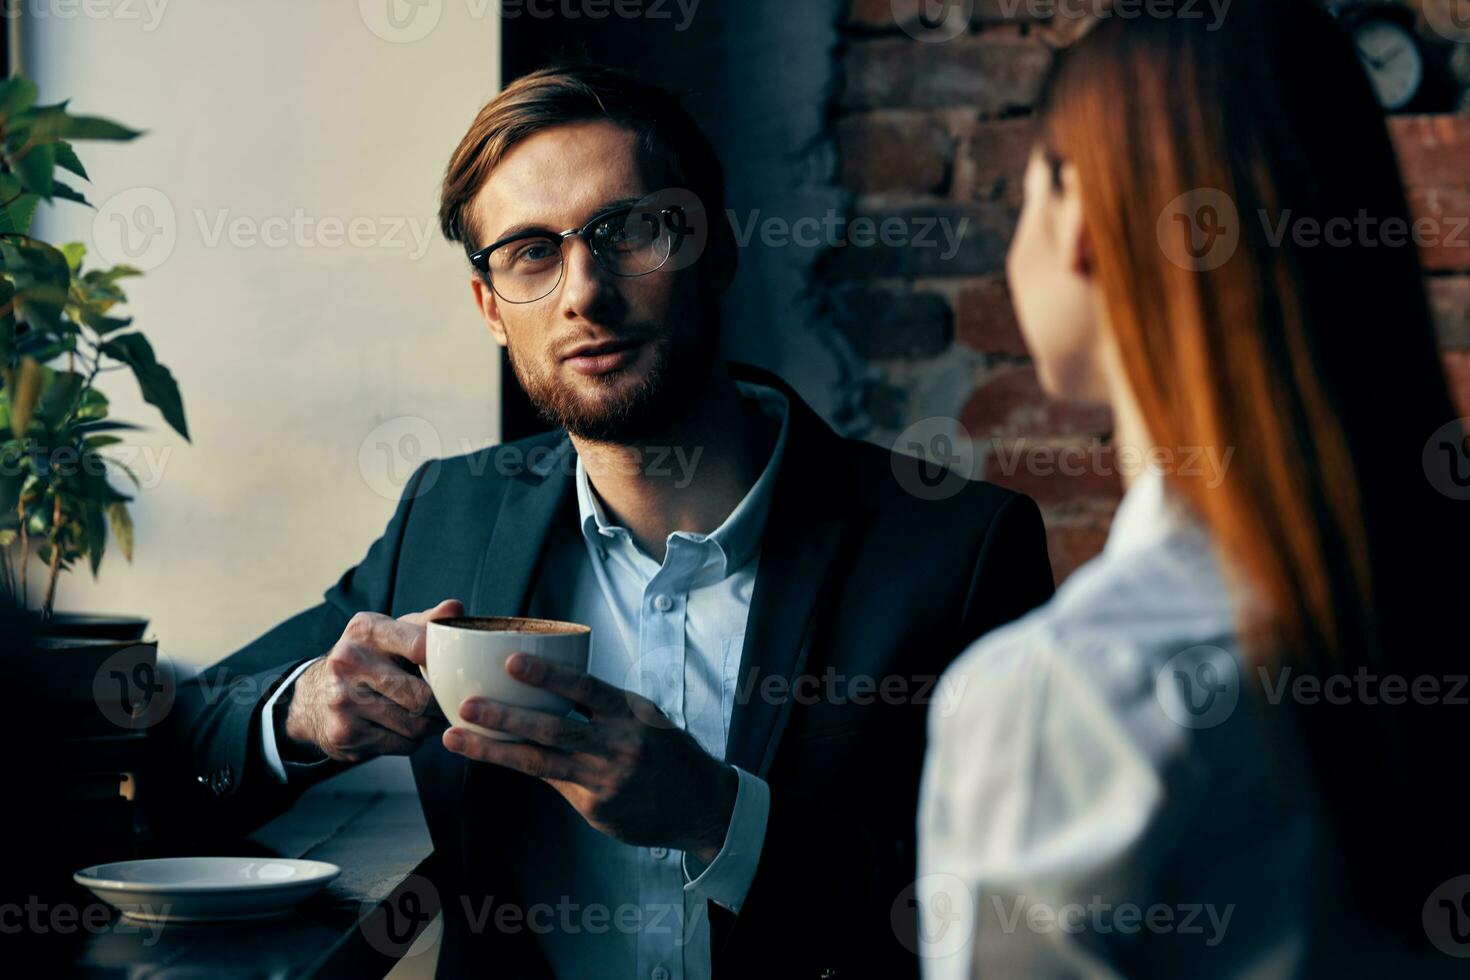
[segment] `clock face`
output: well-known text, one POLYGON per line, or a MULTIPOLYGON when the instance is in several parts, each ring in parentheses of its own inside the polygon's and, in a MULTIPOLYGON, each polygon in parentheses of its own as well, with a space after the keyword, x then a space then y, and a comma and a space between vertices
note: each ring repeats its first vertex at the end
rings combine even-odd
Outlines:
POLYGON ((1381 104, 1390 111, 1401 109, 1409 103, 1419 91, 1424 79, 1424 62, 1417 38, 1407 29, 1395 22, 1384 19, 1369 19, 1354 30, 1353 36, 1359 54, 1377 92, 1381 104))

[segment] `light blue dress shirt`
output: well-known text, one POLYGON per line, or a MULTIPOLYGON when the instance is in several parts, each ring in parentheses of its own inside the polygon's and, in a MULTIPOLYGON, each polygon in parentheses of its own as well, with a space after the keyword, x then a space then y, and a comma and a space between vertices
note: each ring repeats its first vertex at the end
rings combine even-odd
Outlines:
MULTIPOLYGON (((744 381, 736 386, 779 429, 772 454, 759 478, 723 523, 708 534, 678 531, 669 535, 662 564, 637 546, 627 529, 611 524, 591 485, 584 459, 577 457, 575 479, 580 534, 554 528, 532 600, 532 614, 584 623, 592 627, 588 672, 611 685, 646 696, 716 760, 725 757, 749 609, 759 563, 761 539, 787 440, 790 403, 778 390, 744 381)), ((710 931, 706 903, 710 900, 738 914, 755 874, 765 835, 770 796, 765 780, 736 767, 739 789, 723 847, 708 866, 681 850, 625 845, 594 830, 559 794, 544 792, 503 822, 515 845, 506 849, 508 862, 526 921, 558 977, 636 977, 651 980, 703 980, 711 975, 710 931)), ((266 761, 278 779, 288 778, 273 741, 272 724, 262 724, 266 761)))

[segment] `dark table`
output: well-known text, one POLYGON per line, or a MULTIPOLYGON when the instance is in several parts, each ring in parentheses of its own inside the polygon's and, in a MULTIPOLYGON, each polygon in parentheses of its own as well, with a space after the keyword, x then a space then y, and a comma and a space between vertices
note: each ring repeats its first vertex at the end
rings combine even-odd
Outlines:
POLYGON ((413 793, 339 790, 323 785, 304 793, 291 810, 240 841, 232 855, 306 858, 334 863, 343 870, 331 884, 285 916, 250 922, 206 924, 144 924, 126 920, 80 886, 62 900, 78 905, 78 921, 93 924, 68 931, 65 942, 48 943, 45 975, 125 976, 131 979, 196 977, 215 978, 382 977, 403 954, 424 955, 412 943, 432 918, 419 898, 432 872, 430 839, 417 798, 413 793), (110 913, 103 922, 100 904, 110 913))

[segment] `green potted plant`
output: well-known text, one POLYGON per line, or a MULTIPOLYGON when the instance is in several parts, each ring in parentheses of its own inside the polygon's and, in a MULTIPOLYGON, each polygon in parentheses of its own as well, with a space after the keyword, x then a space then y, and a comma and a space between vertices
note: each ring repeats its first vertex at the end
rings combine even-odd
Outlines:
POLYGON ((133 498, 110 481, 114 469, 140 487, 137 477, 123 462, 102 452, 122 439, 117 433, 141 427, 109 417, 109 400, 95 384, 103 373, 131 369, 144 397, 187 442, 189 437, 179 390, 169 370, 157 362, 150 344, 116 308, 128 299, 119 283, 141 272, 133 267, 86 268, 82 243, 51 244, 30 235, 32 219, 40 203, 60 199, 91 206, 68 181, 89 178, 71 143, 80 140, 131 140, 140 133, 106 119, 69 114, 66 103, 38 105, 36 85, 19 75, 0 81, 0 375, 0 585, 20 607, 35 610, 43 632, 136 639, 148 625, 144 619, 93 614, 54 614, 58 574, 85 557, 95 579, 110 533, 126 560, 132 560, 133 528, 127 505, 133 498), (34 605, 25 572, 32 555, 46 567, 46 586, 34 605))

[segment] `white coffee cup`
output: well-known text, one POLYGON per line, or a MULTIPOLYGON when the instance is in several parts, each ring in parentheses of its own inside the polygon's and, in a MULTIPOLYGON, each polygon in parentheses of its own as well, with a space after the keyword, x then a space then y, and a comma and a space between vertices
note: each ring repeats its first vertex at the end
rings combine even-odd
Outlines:
POLYGON ((427 622, 427 667, 419 667, 446 719, 452 724, 498 740, 516 742, 524 739, 463 721, 457 711, 464 699, 475 696, 519 707, 565 716, 574 708, 570 700, 541 688, 518 681, 507 673, 505 664, 510 654, 519 651, 583 671, 588 667, 591 627, 574 623, 518 617, 446 617, 427 622))

